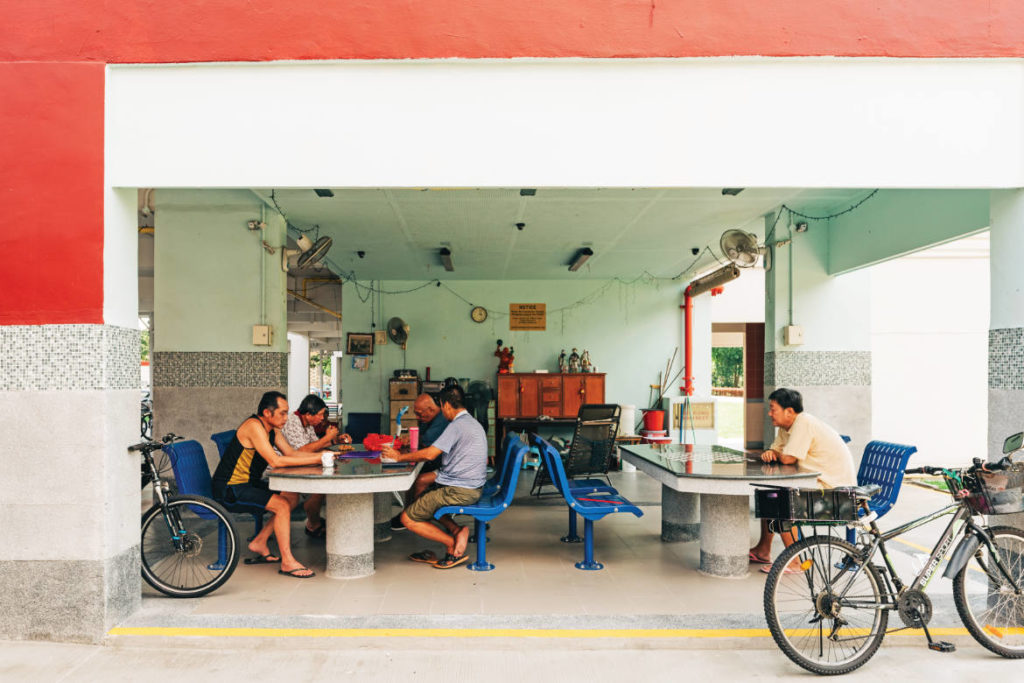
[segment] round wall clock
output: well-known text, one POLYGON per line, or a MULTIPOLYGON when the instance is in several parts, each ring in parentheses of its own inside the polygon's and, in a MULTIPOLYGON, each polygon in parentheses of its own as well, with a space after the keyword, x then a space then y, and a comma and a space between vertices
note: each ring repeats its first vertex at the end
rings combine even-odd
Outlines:
POLYGON ((481 323, 485 321, 487 317, 487 310, 480 306, 475 306, 471 311, 471 319, 477 323, 481 323))

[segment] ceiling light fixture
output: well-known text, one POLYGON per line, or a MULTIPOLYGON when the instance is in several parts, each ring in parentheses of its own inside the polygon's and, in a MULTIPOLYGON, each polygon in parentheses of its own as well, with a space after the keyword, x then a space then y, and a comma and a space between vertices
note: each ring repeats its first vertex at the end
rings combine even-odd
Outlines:
POLYGON ((520 189, 520 196, 535 196, 537 191, 536 189, 520 189))
POLYGON ((325 198, 334 197, 333 191, 329 189, 314 189, 314 191, 318 197, 325 198))
POLYGON ((454 271, 454 267, 451 254, 452 254, 451 250, 446 247, 442 247, 439 251, 441 261, 446 271, 450 272, 454 271))
POLYGON ((722 195, 735 196, 742 192, 745 188, 723 188, 721 191, 722 195))
POLYGON ((578 249, 569 265, 568 270, 575 273, 594 253, 592 249, 588 247, 583 247, 578 249))

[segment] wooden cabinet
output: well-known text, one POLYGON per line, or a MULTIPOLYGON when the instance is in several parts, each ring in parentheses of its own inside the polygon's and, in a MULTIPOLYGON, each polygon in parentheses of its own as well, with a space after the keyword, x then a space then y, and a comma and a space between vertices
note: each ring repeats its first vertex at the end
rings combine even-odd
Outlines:
POLYGON ((541 415, 557 419, 575 418, 581 405, 589 403, 604 403, 604 374, 522 374, 497 375, 497 418, 536 418, 541 415))

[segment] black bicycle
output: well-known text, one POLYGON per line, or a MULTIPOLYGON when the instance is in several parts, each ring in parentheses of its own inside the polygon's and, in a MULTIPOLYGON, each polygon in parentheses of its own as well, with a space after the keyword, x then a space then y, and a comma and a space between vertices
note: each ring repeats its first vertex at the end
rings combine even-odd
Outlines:
POLYGON ((169 433, 160 442, 148 441, 130 446, 128 450, 142 452, 144 480, 148 476, 153 485, 155 503, 141 518, 141 562, 142 576, 151 587, 169 596, 181 598, 206 595, 224 584, 235 570, 240 556, 239 537, 231 516, 218 502, 202 496, 170 494, 168 483, 162 479, 160 470, 156 465, 153 453, 181 438, 169 433))
MULTIPOLYGON (((1024 658, 1024 531, 1008 526, 989 526, 986 516, 1024 512, 1024 465, 1005 458, 992 465, 976 459, 970 468, 923 467, 905 470, 907 474, 941 475, 955 502, 937 511, 884 533, 879 530, 866 504, 878 486, 852 489, 864 516, 857 522, 858 540, 854 545, 830 532, 838 525, 852 522, 797 522, 802 532, 812 534, 786 548, 772 566, 764 590, 764 607, 768 626, 777 645, 796 664, 817 674, 843 674, 859 668, 873 656, 887 632, 890 612, 896 612, 904 628, 922 629, 931 649, 941 652, 955 651, 953 644, 934 640, 927 627, 934 610, 925 590, 932 577, 959 537, 943 576, 953 580, 953 602, 968 632, 984 647, 1006 658, 1024 658), (922 525, 948 515, 952 517, 920 572, 907 584, 899 577, 886 549, 886 542, 922 525)), ((1023 432, 1006 439, 1003 451, 1007 456, 1023 447, 1023 432)))

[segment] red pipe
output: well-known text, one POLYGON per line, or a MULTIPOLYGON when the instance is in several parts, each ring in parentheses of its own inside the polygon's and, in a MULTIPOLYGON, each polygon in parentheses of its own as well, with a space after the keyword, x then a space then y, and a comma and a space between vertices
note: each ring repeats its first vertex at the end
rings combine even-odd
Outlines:
POLYGON ((692 298, 690 294, 690 286, 684 292, 684 303, 681 307, 684 311, 685 336, 684 341, 684 386, 682 390, 686 396, 692 396, 694 392, 694 379, 692 375, 692 331, 693 311, 692 298))

